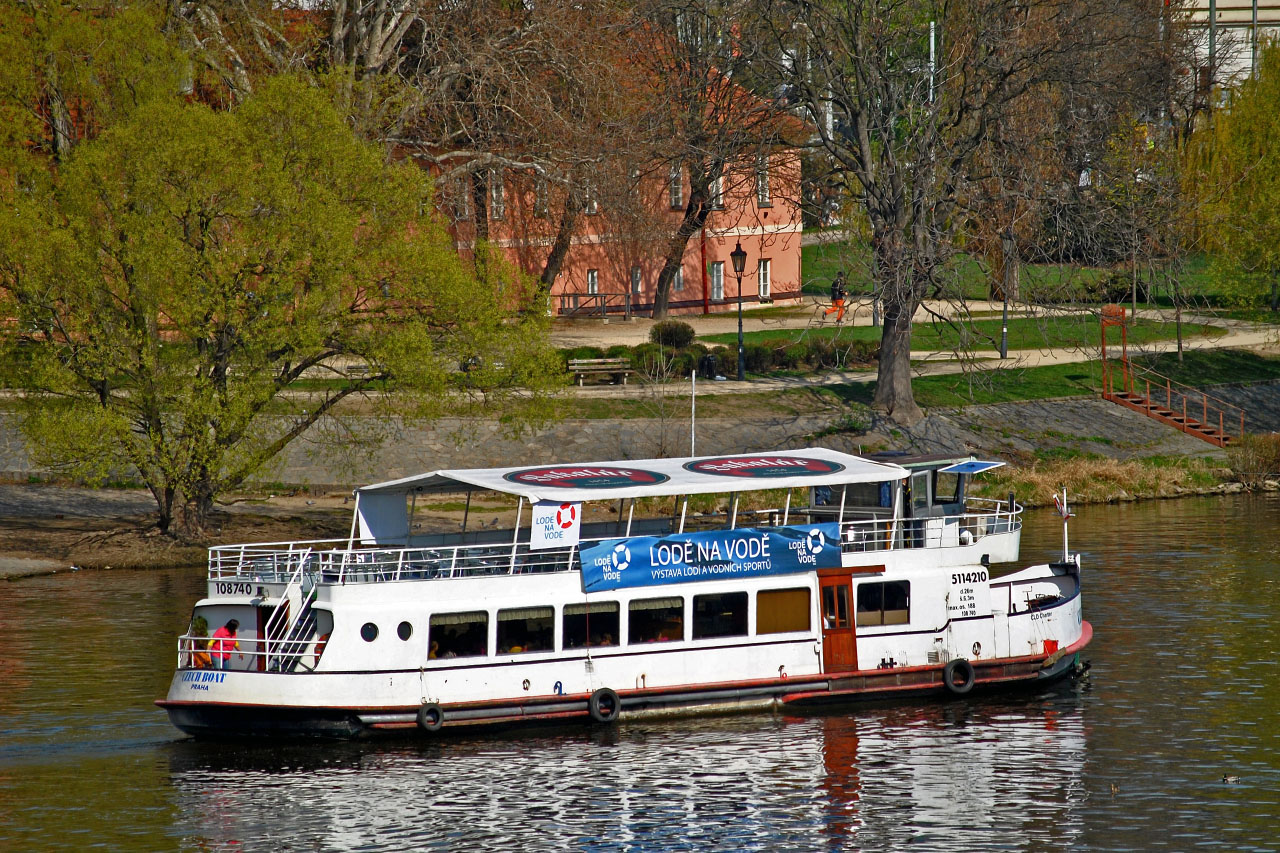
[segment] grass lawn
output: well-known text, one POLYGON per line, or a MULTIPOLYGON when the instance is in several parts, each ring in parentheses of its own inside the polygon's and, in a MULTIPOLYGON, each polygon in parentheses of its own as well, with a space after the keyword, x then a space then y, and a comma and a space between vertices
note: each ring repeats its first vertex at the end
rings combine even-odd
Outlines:
MULTIPOLYGON (((1030 318, 1011 318, 1009 324, 1009 346, 1011 350, 1092 346, 1099 342, 1099 327, 1096 319, 1088 315, 1030 318)), ((954 326, 943 323, 917 323, 913 328, 912 349, 918 351, 997 350, 1001 333, 1001 319, 992 317, 954 326)), ((853 327, 824 327, 811 330, 781 329, 747 333, 744 342, 781 347, 796 341, 805 334, 847 341, 879 341, 882 329, 868 326, 853 327)), ((1140 320, 1129 327, 1129 343, 1134 345, 1176 338, 1175 323, 1140 320)), ((1184 336, 1221 334, 1221 330, 1212 326, 1183 324, 1184 336)), ((736 345, 736 333, 701 336, 700 341, 712 344, 736 345)))

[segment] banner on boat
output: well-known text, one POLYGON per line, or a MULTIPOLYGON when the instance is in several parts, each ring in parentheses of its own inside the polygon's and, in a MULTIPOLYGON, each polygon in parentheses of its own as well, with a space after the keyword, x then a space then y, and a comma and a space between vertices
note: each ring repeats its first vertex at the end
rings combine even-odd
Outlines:
POLYGON ((604 540, 581 549, 583 590, 587 592, 708 580, 779 575, 839 567, 841 554, 838 523, 762 529, 747 528, 650 537, 604 540))
POLYGON ((580 502, 541 501, 534 504, 533 509, 529 546, 531 550, 571 547, 578 544, 580 535, 582 506, 580 502))

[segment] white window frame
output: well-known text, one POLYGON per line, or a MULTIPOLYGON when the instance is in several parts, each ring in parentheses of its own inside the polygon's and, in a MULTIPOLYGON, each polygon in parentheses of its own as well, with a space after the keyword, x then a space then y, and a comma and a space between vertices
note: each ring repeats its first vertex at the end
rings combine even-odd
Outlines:
POLYGON ((683 267, 677 267, 672 280, 672 292, 682 292, 684 289, 684 284, 683 267))
POLYGON ((587 269, 587 295, 598 295, 599 291, 598 278, 598 269, 587 269))
POLYGON ((671 209, 676 210, 684 208, 684 195, 682 177, 682 167, 678 164, 673 164, 670 169, 668 183, 668 204, 671 209))
POLYGON ((710 207, 714 210, 724 210, 724 176, 721 174, 712 179, 709 187, 710 193, 710 207))
POLYGON ((499 169, 492 169, 489 173, 489 219, 494 220, 501 220, 505 218, 505 188, 503 171, 499 169))
POLYGON ((771 260, 766 258, 761 258, 758 263, 757 276, 758 298, 763 299, 770 299, 771 283, 770 275, 771 273, 771 260))
POLYGON ((710 298, 712 301, 721 302, 724 300, 724 271, 725 265, 723 261, 716 261, 711 263, 711 291, 710 298))
POLYGON ((767 155, 761 155, 757 161, 756 182, 757 207, 767 207, 772 205, 769 172, 769 161, 767 155))
POLYGON ((642 271, 640 265, 633 265, 630 272, 631 290, 632 294, 640 294, 643 288, 642 271))

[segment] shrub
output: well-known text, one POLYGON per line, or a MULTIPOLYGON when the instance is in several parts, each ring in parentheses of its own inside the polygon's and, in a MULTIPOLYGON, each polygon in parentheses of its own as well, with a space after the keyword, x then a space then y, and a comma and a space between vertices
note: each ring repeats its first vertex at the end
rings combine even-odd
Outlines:
POLYGON ((759 373, 768 371, 774 367, 774 349, 770 346, 757 343, 747 343, 744 348, 745 366, 748 371, 759 373))
POLYGON ((737 360, 736 349, 731 349, 724 346, 718 346, 710 352, 716 358, 716 369, 718 374, 724 376, 736 376, 736 366, 737 360))
POLYGON ((604 357, 611 358, 631 358, 632 352, 632 347, 624 344, 616 344, 608 348, 605 352, 604 357))
POLYGON ((682 321, 669 319, 657 322, 651 329, 649 337, 651 342, 676 350, 684 349, 692 343, 695 336, 695 331, 691 325, 682 321))
POLYGON ((1270 434, 1246 435, 1226 449, 1227 462, 1235 478, 1246 486, 1253 487, 1261 485, 1264 480, 1280 476, 1280 434, 1270 434))
POLYGON ((567 364, 568 360, 581 359, 596 359, 604 357, 603 349, 593 346, 579 346, 573 348, 561 351, 567 364))
POLYGON ((810 349, 804 342, 791 344, 777 351, 775 360, 778 366, 785 369, 797 369, 809 361, 810 349))

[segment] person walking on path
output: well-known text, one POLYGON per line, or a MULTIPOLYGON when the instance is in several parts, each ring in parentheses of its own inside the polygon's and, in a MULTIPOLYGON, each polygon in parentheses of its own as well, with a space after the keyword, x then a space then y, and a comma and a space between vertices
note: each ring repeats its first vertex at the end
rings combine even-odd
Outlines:
POLYGON ((824 317, 834 312, 837 313, 836 324, 841 323, 845 312, 845 305, 847 294, 844 272, 839 270, 831 286, 831 300, 832 304, 824 313, 824 317))
MULTIPOLYGON (((230 668, 229 663, 232 649, 240 652, 240 646, 236 638, 239 625, 238 620, 232 619, 215 631, 210 646, 215 668, 225 670, 230 668)), ((242 660, 244 656, 241 652, 238 657, 242 660)))

